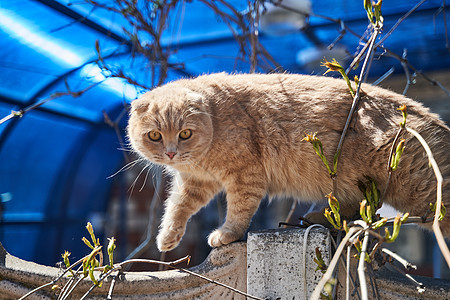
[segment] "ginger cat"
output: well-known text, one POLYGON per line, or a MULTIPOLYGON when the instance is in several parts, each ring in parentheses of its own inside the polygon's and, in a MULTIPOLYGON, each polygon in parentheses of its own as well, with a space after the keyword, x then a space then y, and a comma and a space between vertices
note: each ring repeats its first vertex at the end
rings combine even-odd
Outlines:
MULTIPOLYGON (((332 182, 326 168, 309 143, 302 141, 306 133, 316 132, 323 144, 326 158, 331 162, 353 100, 344 81, 327 77, 282 74, 260 75, 230 75, 220 73, 175 81, 146 93, 139 99, 133 102, 128 128, 129 142, 138 154, 153 163, 167 166, 175 175, 157 240, 159 251, 169 251, 177 246, 184 234, 187 221, 220 191, 225 190, 227 194, 227 215, 224 225, 211 233, 208 240, 209 246, 216 247, 238 240, 244 234, 264 195, 292 196, 304 201, 319 201, 332 191, 332 182)), ((449 206, 450 174, 450 132, 447 126, 420 104, 399 94, 377 87, 363 85, 361 99, 343 146, 338 169, 338 197, 343 215, 352 216, 363 197, 357 186, 358 181, 370 175, 378 184, 378 188, 383 192, 388 176, 386 167, 392 143, 402 117, 397 108, 405 103, 408 109, 407 125, 421 133, 432 149, 444 177, 443 202, 449 206)), ((423 217, 429 209, 429 203, 436 200, 436 182, 425 153, 417 140, 408 135, 406 146, 398 169, 393 173, 389 190, 384 201, 399 210, 423 217)), ((450 235, 449 217, 440 222, 444 235, 450 235)))

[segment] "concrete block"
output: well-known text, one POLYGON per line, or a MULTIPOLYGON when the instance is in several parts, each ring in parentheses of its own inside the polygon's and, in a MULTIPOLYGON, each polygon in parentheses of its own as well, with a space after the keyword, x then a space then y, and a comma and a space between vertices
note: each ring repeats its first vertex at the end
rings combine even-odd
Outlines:
POLYGON ((329 230, 321 228, 313 228, 309 230, 305 229, 282 229, 258 231, 249 233, 247 243, 247 292, 252 295, 267 299, 274 299, 288 300, 299 299, 308 299, 317 284, 322 277, 322 273, 316 270, 317 265, 313 260, 315 256, 315 248, 319 248, 326 264, 330 261, 331 257, 329 230), (306 256, 304 259, 303 252, 305 250, 306 256))

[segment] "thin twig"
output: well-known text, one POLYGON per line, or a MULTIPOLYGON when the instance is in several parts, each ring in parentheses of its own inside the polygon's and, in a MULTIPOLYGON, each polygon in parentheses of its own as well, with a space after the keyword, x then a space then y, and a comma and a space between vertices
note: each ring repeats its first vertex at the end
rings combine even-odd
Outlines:
POLYGON ((370 85, 375 86, 377 86, 378 85, 392 74, 395 70, 395 69, 396 68, 392 67, 390 69, 381 76, 375 81, 370 85))
POLYGON ((442 190, 443 178, 438 166, 431 151, 427 143, 419 133, 411 128, 407 127, 406 126, 406 130, 417 138, 422 145, 426 152, 430 163, 434 171, 437 182, 436 209, 433 223, 432 228, 437 240, 440 249, 446 261, 448 266, 450 267, 450 252, 447 246, 442 233, 439 226, 439 218, 441 213, 442 199, 442 190))
POLYGON ((403 267, 409 271, 413 269, 416 270, 417 268, 417 266, 412 264, 404 259, 402 257, 386 248, 382 248, 381 251, 387 254, 403 265, 403 267))
POLYGON ((446 8, 446 4, 445 0, 443 0, 442 9, 443 13, 444 27, 445 32, 446 48, 448 49, 450 48, 448 32, 447 25, 447 20, 445 8, 446 8))
POLYGON ((392 172, 391 163, 393 158, 393 154, 397 145, 398 139, 399 139, 401 134, 404 130, 403 126, 402 128, 401 126, 400 128, 397 132, 392 143, 387 165, 388 177, 386 184, 381 197, 381 201, 383 201, 384 200, 389 187, 392 174, 392 172))
POLYGON ((310 299, 312 300, 316 300, 320 299, 321 292, 326 283, 332 278, 332 275, 341 255, 346 245, 349 240, 353 235, 353 234, 361 229, 359 226, 355 226, 350 228, 348 233, 345 236, 339 245, 327 269, 327 270, 319 282, 316 286, 312 294, 310 299))
MULTIPOLYGON (((343 144, 347 131, 352 119, 360 98, 360 94, 361 86, 362 82, 360 81, 357 88, 353 101, 352 106, 350 110, 343 130, 335 153, 339 158, 343 144)), ((373 50, 373 46, 376 39, 379 33, 379 28, 375 27, 371 38, 368 52, 367 52, 365 60, 360 73, 360 77, 358 78, 362 78, 365 73, 367 64, 373 50)))
POLYGON ((303 298, 307 300, 307 285, 306 260, 306 250, 308 243, 309 245, 308 240, 309 234, 312 229, 316 227, 325 228, 323 225, 319 224, 314 224, 310 226, 309 226, 306 230, 303 237, 302 250, 303 268, 302 272, 303 278, 303 298))
POLYGON ((448 97, 450 97, 450 91, 446 88, 438 81, 435 80, 431 78, 427 75, 421 71, 416 69, 416 68, 407 61, 407 63, 408 67, 412 69, 415 73, 421 75, 424 79, 428 81, 433 85, 437 86, 444 92, 445 92, 448 97))
POLYGON ((250 28, 251 32, 250 31, 249 38, 251 47, 250 64, 250 73, 255 73, 257 66, 258 62, 257 58, 258 50, 257 46, 258 44, 259 29, 258 31, 259 21, 259 5, 260 5, 258 0, 256 0, 252 5, 250 1, 248 1, 249 10, 253 5, 253 9, 249 11, 248 15, 250 24, 250 28))
POLYGON ((112 296, 116 281, 117 275, 117 274, 113 275, 112 276, 111 284, 110 286, 107 297, 107 300, 112 300, 112 296))
POLYGON ((373 40, 373 34, 370 39, 366 42, 364 46, 359 53, 358 53, 349 66, 346 71, 347 76, 349 73, 358 62, 359 64, 359 62, 361 58, 364 54, 371 43, 372 38, 373 40))
POLYGON ((49 283, 45 284, 34 289, 26 294, 20 298, 18 299, 21 300, 26 298, 37 291, 50 285, 54 285, 57 282, 66 274, 70 271, 72 270, 72 268, 83 262, 83 260, 88 256, 85 256, 70 266, 68 267, 70 268, 65 269, 63 273, 49 283))
POLYGON ((398 20, 391 28, 375 46, 375 48, 376 48, 382 44, 403 21, 420 6, 427 0, 422 0, 413 7, 413 8, 400 18, 398 20))
POLYGON ((53 286, 57 281, 56 279, 50 282, 40 286, 34 289, 26 294, 20 298, 19 299, 19 300, 24 299, 28 297, 32 294, 38 292, 40 290, 49 286, 53 286))
MULTIPOLYGON (((74 290, 83 279, 87 277, 83 276, 80 276, 76 282, 72 285, 68 285, 68 286, 65 290, 65 292, 61 298, 62 300, 67 299, 74 290)), ((73 278, 72 283, 74 282, 76 277, 75 276, 71 277, 73 278)), ((77 275, 79 275, 78 273, 77 275)))
POLYGON ((52 100, 65 96, 72 96, 73 98, 77 98, 79 97, 90 89, 96 86, 102 82, 103 81, 99 81, 79 91, 75 92, 73 92, 69 90, 66 92, 56 92, 45 98, 22 109, 18 111, 13 111, 8 115, 0 119, 0 125, 11 119, 15 118, 16 117, 23 117, 26 113, 39 107, 52 100))
POLYGON ((200 278, 206 280, 207 282, 215 284, 221 286, 230 290, 234 292, 244 296, 251 299, 260 300, 264 300, 264 299, 248 294, 237 289, 222 283, 208 278, 199 274, 193 272, 189 270, 183 268, 179 268, 171 266, 168 267, 170 267, 181 271, 200 278))
POLYGON ((403 275, 415 285, 416 285, 416 289, 417 289, 419 293, 421 293, 425 291, 425 288, 423 284, 415 279, 409 274, 408 274, 404 271, 395 265, 391 263, 388 265, 403 275))
POLYGON ((371 264, 368 264, 369 276, 371 282, 371 286, 375 297, 375 299, 379 300, 380 299, 378 287, 377 282, 375 279, 375 273, 371 264))
POLYGON ((404 89, 402 95, 406 95, 407 92, 412 82, 411 79, 411 77, 407 63, 407 58, 406 60, 407 54, 407 50, 406 48, 403 50, 402 59, 400 62, 404 70, 406 78, 406 84, 404 89))
POLYGON ((429 81, 432 85, 437 86, 449 97, 450 97, 450 91, 442 85, 439 81, 435 80, 416 68, 406 59, 404 59, 399 55, 393 52, 387 48, 383 46, 378 46, 386 52, 386 55, 390 56, 394 58, 400 62, 405 61, 405 62, 409 68, 417 74, 421 75, 425 80, 429 81))
MULTIPOLYGON (((296 199, 294 197, 292 200, 292 204, 287 216, 286 217, 284 223, 290 223, 290 221, 294 213, 297 206, 297 202, 298 203, 296 199)), ((283 225, 284 227, 282 228, 286 228, 288 226, 284 225, 283 225)))
MULTIPOLYGON (((80 275, 80 272, 83 266, 82 263, 77 270, 76 269, 75 273, 70 274, 72 275, 70 279, 66 282, 61 290, 60 294, 59 294, 57 299, 59 300, 61 299, 65 299, 69 293, 68 292, 71 288, 74 281, 75 281, 76 277, 80 275)), ((78 283, 78 282, 74 285, 76 286, 78 283)))
POLYGON ((350 244, 347 248, 346 263, 346 300, 350 300, 350 273, 351 275, 350 268, 351 250, 351 246, 350 244))
MULTIPOLYGON (((339 259, 346 273, 346 287, 351 282, 353 288, 356 290, 358 299, 360 299, 360 296, 358 291, 357 290, 357 285, 350 271, 350 254, 352 246, 352 244, 349 244, 347 248, 347 256, 345 261, 340 255, 339 259)), ((331 241, 335 249, 337 249, 337 245, 335 241, 331 237, 331 241)))
POLYGON ((337 43, 345 36, 346 32, 345 24, 341 19, 340 22, 341 27, 339 33, 340 33, 331 44, 330 43, 327 47, 328 50, 332 50, 337 43))
POLYGON ((367 300, 368 298, 367 284, 366 280, 365 271, 365 261, 367 250, 369 238, 369 232, 367 229, 364 233, 364 236, 360 255, 359 262, 357 270, 361 289, 361 296, 362 300, 367 300))

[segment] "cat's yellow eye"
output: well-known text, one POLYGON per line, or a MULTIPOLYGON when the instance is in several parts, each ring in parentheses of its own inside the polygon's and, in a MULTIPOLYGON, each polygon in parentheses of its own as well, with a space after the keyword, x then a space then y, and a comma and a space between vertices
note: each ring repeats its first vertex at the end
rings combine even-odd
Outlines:
POLYGON ((160 132, 156 131, 149 131, 147 135, 150 140, 156 142, 161 140, 162 138, 162 136, 160 132))
POLYGON ((185 140, 189 139, 192 135, 192 131, 190 129, 186 129, 184 130, 179 133, 179 137, 183 140, 185 140))

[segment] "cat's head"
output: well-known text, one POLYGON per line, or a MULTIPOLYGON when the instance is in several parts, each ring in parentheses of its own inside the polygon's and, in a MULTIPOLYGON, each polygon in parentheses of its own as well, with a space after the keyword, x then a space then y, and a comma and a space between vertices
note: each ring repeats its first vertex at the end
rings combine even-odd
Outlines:
POLYGON ((162 87, 146 93, 139 99, 132 102, 131 113, 128 126, 128 138, 135 151, 150 161, 175 167, 194 163, 199 160, 209 148, 212 140, 213 132, 212 121, 205 105, 203 96, 186 88, 162 87))

